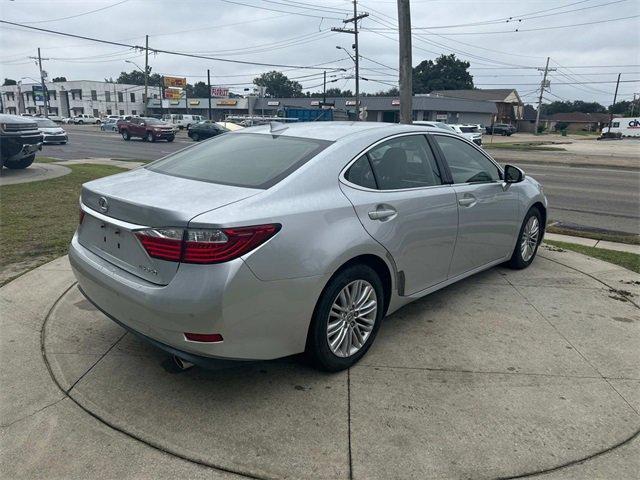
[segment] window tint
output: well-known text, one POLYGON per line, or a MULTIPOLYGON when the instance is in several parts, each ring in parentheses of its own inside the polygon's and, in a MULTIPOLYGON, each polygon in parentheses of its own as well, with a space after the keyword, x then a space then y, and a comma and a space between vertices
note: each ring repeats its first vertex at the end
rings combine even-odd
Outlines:
POLYGON ((448 136, 434 135, 434 136, 450 168, 454 183, 490 182, 499 180, 499 170, 491 161, 473 147, 462 140, 448 136))
POLYGON ((333 142, 312 139, 262 134, 242 134, 218 135, 212 139, 190 148, 185 149, 149 165, 150 170, 169 175, 229 185, 266 189, 282 180, 333 142))
POLYGON ((348 181, 357 185, 373 189, 378 188, 368 158, 365 154, 352 164, 352 166, 346 171, 345 177, 348 181))
POLYGON ((425 137, 421 134, 394 138, 383 143, 370 150, 368 154, 379 189, 384 190, 403 189, 438 185, 442 183, 440 173, 433 155, 425 137))

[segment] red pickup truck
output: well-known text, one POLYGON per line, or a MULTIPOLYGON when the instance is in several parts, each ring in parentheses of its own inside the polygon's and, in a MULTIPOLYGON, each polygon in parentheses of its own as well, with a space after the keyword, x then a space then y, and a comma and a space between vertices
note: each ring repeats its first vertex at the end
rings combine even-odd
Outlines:
POLYGON ((133 117, 127 120, 119 120, 117 123, 118 132, 122 135, 123 139, 127 141, 134 137, 142 138, 144 140, 152 142, 161 139, 171 142, 175 139, 175 132, 172 126, 161 120, 148 117, 133 117))

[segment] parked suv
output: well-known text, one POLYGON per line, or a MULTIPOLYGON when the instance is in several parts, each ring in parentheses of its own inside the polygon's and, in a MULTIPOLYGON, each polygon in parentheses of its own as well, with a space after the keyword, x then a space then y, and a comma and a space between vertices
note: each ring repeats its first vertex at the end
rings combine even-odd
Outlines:
POLYGON ((73 117, 73 123, 82 125, 83 124, 101 124, 101 119, 97 118, 92 115, 84 114, 80 114, 73 117))
POLYGON ((509 136, 516 132, 516 128, 513 125, 500 123, 495 123, 497 124, 490 125, 486 127, 486 133, 490 135, 497 134, 505 136, 509 136))
POLYGON ((11 169, 22 169, 26 168, 33 163, 36 151, 41 150, 43 141, 42 135, 38 129, 38 125, 32 118, 13 115, 0 114, 0 168, 4 166, 11 169))
POLYGON ((173 142, 175 135, 173 127, 165 122, 154 118, 146 117, 134 117, 128 120, 120 120, 117 124, 118 131, 122 136, 124 140, 128 141, 133 137, 137 137, 147 141, 154 142, 159 139, 167 140, 169 142, 173 142))

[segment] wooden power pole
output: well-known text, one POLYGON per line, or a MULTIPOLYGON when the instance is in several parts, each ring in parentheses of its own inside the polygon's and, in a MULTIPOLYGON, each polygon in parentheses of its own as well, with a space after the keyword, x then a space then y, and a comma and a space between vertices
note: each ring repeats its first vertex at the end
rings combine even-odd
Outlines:
POLYGON ((412 44, 411 31, 410 4, 409 0, 397 0, 399 32, 399 79, 400 101, 400 123, 407 124, 411 124, 413 119, 412 114, 412 44))
MULTIPOLYGON (((544 73, 540 88, 540 92, 538 102, 538 106, 537 110, 534 130, 534 134, 538 134, 538 128, 540 116, 543 97, 544 92, 546 87, 548 86, 547 77, 549 71, 555 71, 555 68, 549 68, 550 57, 547 57, 546 64, 544 69, 544 73)), ((543 71, 539 67, 538 70, 543 71)))
POLYGON ((149 75, 148 60, 148 43, 149 37, 147 34, 145 37, 145 63, 144 82, 145 80, 144 89, 144 112, 145 118, 147 115, 148 93, 148 79, 149 75))

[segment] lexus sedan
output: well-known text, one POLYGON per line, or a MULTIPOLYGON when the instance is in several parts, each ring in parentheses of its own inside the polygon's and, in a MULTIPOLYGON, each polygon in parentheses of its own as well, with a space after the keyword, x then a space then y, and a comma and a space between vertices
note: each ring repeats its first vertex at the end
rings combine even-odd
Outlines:
POLYGON ((205 365, 212 359, 270 359, 306 352, 319 368, 334 372, 351 366, 364 355, 374 341, 384 317, 412 301, 476 273, 502 263, 521 270, 533 262, 544 233, 547 204, 541 185, 515 166, 501 167, 485 152, 466 139, 436 128, 382 123, 317 122, 286 125, 275 123, 223 134, 132 171, 88 182, 82 187, 79 224, 70 248, 70 261, 81 291, 95 306, 120 325, 185 361, 205 365))
POLYGON ((66 144, 68 141, 68 136, 66 131, 49 118, 41 117, 34 118, 38 126, 38 130, 43 134, 43 143, 48 144, 55 143, 66 144))

